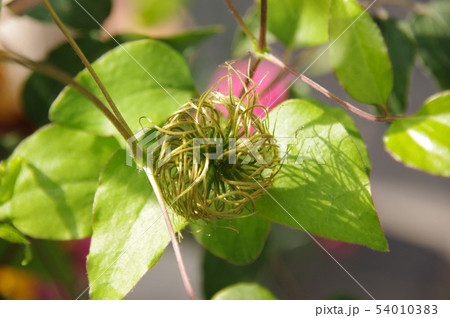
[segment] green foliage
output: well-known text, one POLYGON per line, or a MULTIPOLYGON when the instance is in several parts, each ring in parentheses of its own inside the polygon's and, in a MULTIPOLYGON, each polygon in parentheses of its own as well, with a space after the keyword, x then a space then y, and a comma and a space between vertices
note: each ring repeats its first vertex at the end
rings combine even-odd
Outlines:
POLYGON ((394 122, 386 133, 384 139, 385 145, 387 149, 392 155, 396 159, 408 166, 434 174, 450 177, 450 91, 445 91, 430 98, 414 116, 398 120, 394 122))
POLYGON ((270 291, 263 287, 257 284, 251 283, 240 283, 228 287, 220 291, 212 297, 212 300, 275 300, 277 299, 270 291))
POLYGON ((334 43, 330 49, 330 54, 331 62, 340 83, 353 98, 359 101, 370 104, 385 105, 391 92, 393 85, 393 76, 387 48, 380 31, 377 26, 368 13, 364 13, 364 11, 358 3, 354 0, 334 0, 331 5, 331 11, 329 31, 330 42, 334 43))
POLYGON ((27 265, 32 258, 32 254, 29 240, 19 231, 11 225, 7 223, 0 223, 0 238, 1 238, 11 243, 22 244, 24 247, 24 256, 21 262, 21 265, 27 265))
POLYGON ((408 24, 403 21, 396 20, 392 18, 388 18, 383 20, 377 20, 387 45, 393 69, 394 79, 393 90, 389 98, 388 105, 388 110, 394 114, 402 114, 406 111, 408 104, 408 97, 411 73, 414 65, 416 53, 416 46, 410 30, 408 24))
POLYGON ((318 45, 327 42, 328 38, 328 15, 330 0, 308 0, 304 1, 292 0, 268 0, 268 29, 282 42, 288 47, 296 48, 301 47, 305 47, 318 45))
MULTIPOLYGON (((190 97, 194 95, 195 91, 188 67, 182 56, 167 45, 153 40, 143 40, 125 44, 110 51, 92 64, 109 92, 123 116, 133 131, 138 131, 141 127, 138 119, 146 115, 157 124, 162 124, 166 118, 190 97)), ((54 122, 71 128, 80 129, 103 136, 108 135, 119 134, 108 120, 97 108, 75 89, 70 88, 63 91, 50 109, 50 119, 54 122)), ((86 69, 77 76, 77 80, 100 98, 105 101, 94 81, 86 69)))
MULTIPOLYGON (((143 172, 139 172, 136 168, 125 165, 126 159, 126 152, 122 150, 116 153, 107 164, 102 174, 95 198, 93 225, 93 234, 88 261, 88 272, 90 284, 90 294, 92 299, 122 299, 134 286, 139 280, 159 259, 170 240, 167 228, 159 206, 148 180, 143 172)), ((187 223, 179 216, 172 214, 171 219, 175 231, 180 231, 187 223)))
POLYGON ((186 4, 188 0, 172 0, 168 1, 152 0, 140 1, 132 0, 133 5, 135 8, 135 10, 138 14, 138 18, 142 24, 151 25, 157 24, 163 22, 172 17, 181 11, 186 4))
POLYGON ((0 163, 0 206, 6 203, 13 197, 15 185, 22 166, 22 158, 18 157, 19 158, 12 158, 6 161, 0 163))
POLYGON ((273 221, 295 227, 327 238, 362 244, 381 251, 386 251, 388 247, 379 223, 371 198, 369 181, 362 156, 346 129, 332 116, 312 104, 297 99, 282 103, 269 115, 275 125, 275 136, 295 138, 285 162, 268 194, 256 202, 259 214, 273 221))
POLYGON ((12 155, 13 161, 17 158, 24 158, 21 170, 14 187, 14 195, 9 202, 0 207, 6 211, 0 212, 2 219, 13 223, 15 227, 25 234, 37 238, 61 240, 77 239, 87 237, 91 234, 91 213, 94 195, 101 169, 109 157, 120 146, 114 138, 103 138, 55 125, 49 125, 40 130, 22 142, 12 155))
POLYGON ((214 254, 236 264, 243 265, 255 261, 260 254, 264 245, 267 236, 269 231, 270 222, 261 218, 257 215, 251 215, 229 220, 213 222, 199 222, 191 223, 191 228, 196 239, 204 245, 209 250, 214 254))
POLYGON ((371 164, 369 156, 366 145, 355 124, 352 118, 343 110, 339 108, 326 105, 315 100, 308 99, 307 101, 317 106, 327 113, 332 116, 343 125, 349 135, 357 148, 364 162, 368 175, 370 174, 371 168, 371 164))
MULTIPOLYGON (((64 84, 56 80, 38 72, 34 72, 27 81, 24 88, 23 95, 24 110, 28 119, 38 126, 46 125, 49 121, 48 116, 48 111, 52 103, 64 88, 64 84)), ((195 47, 211 36, 221 32, 221 26, 212 26, 200 28, 158 39, 161 41, 168 44, 176 50, 185 55, 191 54, 195 47)), ((88 36, 76 39, 77 43, 89 61, 93 61, 114 48, 120 43, 137 40, 148 39, 147 36, 135 34, 123 34, 115 37, 115 40, 100 41, 88 36)), ((73 77, 85 67, 74 53, 72 48, 67 42, 49 53, 48 57, 45 59, 45 63, 53 66, 63 71, 73 77)))
POLYGON ((230 285, 246 281, 256 281, 260 269, 267 259, 263 256, 259 257, 255 262, 244 266, 237 266, 221 258, 215 256, 211 253, 205 250, 202 266, 203 280, 203 290, 205 298, 209 299, 220 290, 230 285))
POLYGON ((300 99, 311 103, 320 108, 327 113, 332 116, 342 124, 347 131, 350 136, 357 147, 359 151, 366 166, 367 173, 370 174, 371 168, 371 164, 367 148, 365 143, 355 124, 354 120, 343 110, 340 108, 327 105, 310 96, 309 92, 303 93, 295 89, 291 89, 290 95, 292 99, 300 99))
POLYGON ((0 237, 12 243, 23 244, 28 244, 30 243, 28 239, 19 231, 11 225, 6 223, 0 223, 0 237))
MULTIPOLYGON (((71 0, 50 0, 51 4, 62 21, 67 25, 73 28, 83 31, 88 31, 100 28, 100 24, 109 16, 111 9, 111 0, 79 0, 75 1, 71 0)), ((53 20, 43 4, 41 3, 26 12, 26 14, 36 19, 46 22, 50 22, 53 20)))
MULTIPOLYGON (((48 77, 38 72, 34 72, 27 81, 24 88, 23 95, 24 109, 27 116, 34 124, 41 126, 48 123, 48 111, 52 103, 64 87, 64 84, 54 79, 48 77)), ((67 42, 49 53, 48 57, 46 58, 45 63, 53 66, 63 71, 72 76, 74 76, 84 68, 84 66, 78 57, 74 54, 71 46, 67 42)), ((89 61, 94 61, 102 55, 116 46, 115 42, 111 40, 104 42, 87 37, 76 39, 78 45, 87 57, 89 61)))
POLYGON ((418 47, 418 52, 424 64, 438 82, 442 89, 450 89, 450 43, 449 39, 450 35, 450 2, 445 0, 437 0, 431 2, 428 6, 424 7, 424 11, 413 15, 411 20, 411 24, 418 47))

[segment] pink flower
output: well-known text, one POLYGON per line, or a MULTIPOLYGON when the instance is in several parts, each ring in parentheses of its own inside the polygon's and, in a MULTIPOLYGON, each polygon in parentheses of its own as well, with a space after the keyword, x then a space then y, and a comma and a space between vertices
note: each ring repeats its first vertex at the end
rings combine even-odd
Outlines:
MULTIPOLYGON (((284 78, 276 82, 272 87, 268 88, 277 77, 281 71, 278 67, 267 61, 263 60, 259 65, 252 79, 257 86, 256 93, 259 94, 263 93, 263 95, 258 97, 257 103, 263 105, 270 110, 289 97, 288 92, 289 86, 293 79, 293 76, 284 76, 284 78)), ((232 76, 232 92, 235 97, 241 94, 243 86, 237 75, 233 71, 232 76)), ((248 60, 241 60, 232 64, 233 67, 242 73, 247 74, 248 66, 248 60)), ((230 93, 227 79, 223 79, 213 90, 226 94, 230 93)), ((211 86, 216 84, 218 80, 227 75, 228 70, 224 67, 220 67, 213 77, 211 86)), ((256 109, 255 113, 260 116, 264 113, 262 109, 256 109)))

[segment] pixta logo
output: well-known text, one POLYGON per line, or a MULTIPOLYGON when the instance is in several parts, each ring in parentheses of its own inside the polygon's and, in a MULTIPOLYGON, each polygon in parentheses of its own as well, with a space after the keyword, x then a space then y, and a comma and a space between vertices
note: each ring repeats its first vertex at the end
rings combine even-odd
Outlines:
MULTIPOLYGON (((183 150, 192 152, 192 165, 199 165, 204 157, 210 160, 225 160, 229 164, 236 164, 238 159, 240 164, 247 164, 254 160, 259 164, 263 165, 267 164, 263 156, 260 152, 265 143, 274 143, 278 145, 279 151, 280 163, 287 164, 301 165, 307 162, 313 162, 320 165, 326 164, 323 154, 326 149, 326 145, 320 136, 307 137, 300 136, 296 137, 279 137, 270 139, 264 138, 259 138, 256 142, 249 138, 242 138, 238 139, 232 138, 225 139, 221 138, 194 138, 189 141, 183 140, 190 145, 183 150), (241 153, 243 149, 248 155, 243 158, 236 158, 236 153, 241 153)), ((179 136, 166 134, 160 132, 154 129, 144 129, 139 132, 127 140, 127 153, 126 164, 133 167, 134 161, 145 164, 149 167, 160 167, 169 161, 173 150, 171 144, 167 142, 169 139, 180 138, 179 136), (162 145, 166 145, 162 150, 162 145), (154 156, 157 151, 157 157, 154 156)))

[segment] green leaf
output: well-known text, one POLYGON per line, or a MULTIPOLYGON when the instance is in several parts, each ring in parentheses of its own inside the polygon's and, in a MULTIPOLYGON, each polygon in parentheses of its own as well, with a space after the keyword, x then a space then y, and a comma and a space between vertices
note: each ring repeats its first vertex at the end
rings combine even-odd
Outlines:
POLYGON ((27 265, 30 261, 32 257, 29 240, 19 231, 11 225, 7 223, 0 223, 0 238, 2 238, 7 241, 11 243, 21 244, 24 245, 24 256, 21 262, 22 265, 27 265))
POLYGON ((0 238, 2 238, 12 243, 21 244, 28 244, 30 243, 28 239, 19 231, 11 225, 7 223, 0 223, 0 238))
POLYGON ((369 156, 366 145, 355 124, 352 118, 343 110, 339 108, 326 105, 316 100, 312 99, 307 99, 305 100, 317 106, 326 112, 331 115, 343 125, 352 139, 355 145, 358 149, 361 155, 367 170, 369 176, 371 169, 371 164, 369 156))
POLYGON ((424 8, 423 12, 414 14, 411 20, 411 26, 418 45, 418 52, 423 62, 426 67, 436 79, 442 89, 450 89, 450 2, 446 0, 433 1, 424 8))
MULTIPOLYGON (((64 84, 54 79, 37 72, 34 72, 27 81, 24 88, 23 95, 24 110, 28 118, 36 125, 41 126, 48 123, 48 113, 50 106, 64 87, 64 84)), ((49 54, 44 63, 54 66, 70 75, 74 76, 84 68, 84 66, 76 54, 74 54, 72 47, 67 43, 58 47, 49 54)), ((103 42, 87 37, 76 39, 77 43, 90 62, 96 59, 103 54, 115 47, 116 43, 112 41, 103 42)))
POLYGON ((270 222, 256 215, 252 215, 234 219, 212 222, 197 221, 190 224, 195 238, 212 253, 229 261, 235 264, 244 265, 252 262, 256 260, 261 252, 268 234, 270 226, 270 222))
POLYGON ((416 53, 416 46, 412 36, 411 32, 407 23, 403 21, 396 20, 391 18, 377 20, 379 26, 386 42, 393 68, 394 81, 393 90, 389 98, 388 105, 389 111, 394 114, 402 114, 406 111, 408 104, 408 97, 411 73, 414 65, 416 53))
POLYGON ((9 201, 12 197, 14 193, 14 189, 16 182, 21 170, 23 161, 21 157, 17 158, 13 158, 9 160, 0 163, 0 206, 9 201))
POLYGON ((153 25, 164 22, 164 21, 174 17, 181 12, 186 5, 187 0, 173 0, 167 1, 155 0, 151 0, 139 1, 133 0, 132 3, 134 11, 137 13, 137 17, 140 21, 142 23, 146 25, 153 25))
POLYGON ((220 291, 213 296, 212 300, 275 300, 277 299, 270 291, 263 287, 257 284, 253 283, 240 283, 228 287, 220 291))
POLYGON ((331 11, 329 33, 331 43, 335 43, 330 47, 330 59, 338 80, 345 89, 354 99, 369 104, 386 105, 389 96, 393 86, 393 75, 386 45, 380 31, 375 23, 371 18, 355 0, 333 0, 331 6, 331 11))
MULTIPOLYGON (((52 6, 64 24, 73 28, 87 31, 100 28, 99 23, 101 24, 109 15, 111 10, 111 0, 76 0, 78 1, 70 0, 49 0, 52 6)), ((25 13, 34 18, 45 22, 49 22, 53 21, 44 4, 40 3, 25 13)))
POLYGON ((430 98, 414 116, 398 120, 393 123, 384 136, 384 142, 387 149, 395 159, 401 161, 407 166, 442 176, 450 177, 450 91, 446 91, 430 98))
MULTIPOLYGON (((162 124, 168 116, 195 94, 192 80, 187 64, 181 55, 167 45, 153 40, 142 40, 128 43, 109 52, 93 63, 94 68, 110 93, 118 108, 133 131, 137 131, 141 128, 139 120, 142 116, 148 116, 157 124, 162 124)), ((68 127, 85 130, 89 132, 101 135, 119 134, 106 117, 89 101, 74 89, 69 88, 64 90, 52 106, 50 110, 50 119, 54 122, 68 127)), ((100 98, 106 102, 86 69, 77 76, 77 80, 100 98)))
MULTIPOLYGON (((169 234, 155 196, 144 172, 140 172, 134 167, 126 166, 126 151, 118 151, 109 161, 102 174, 99 187, 95 197, 92 241, 88 258, 88 270, 91 299, 122 299, 135 285, 139 280, 159 259, 170 240, 169 234)), ((171 214, 172 223, 176 232, 180 231, 187 223, 177 215, 171 214)))
POLYGON ((304 230, 327 238, 360 244, 385 252, 388 247, 372 202, 368 175, 360 151, 347 131, 339 121, 316 106, 305 101, 291 100, 284 103, 269 114, 272 124, 275 124, 275 138, 292 138, 290 151, 272 187, 265 196, 256 201, 258 214, 270 220, 304 230))
POLYGON ((112 137, 107 138, 99 137, 55 125, 49 125, 38 131, 21 143, 12 155, 13 160, 17 158, 25 158, 14 188, 14 195, 7 204, 9 214, 7 218, 20 231, 32 237, 45 239, 64 240, 84 238, 91 234, 92 205, 101 169, 113 152, 119 148, 118 142, 112 137))
POLYGON ((268 29, 282 42, 288 47, 295 47, 293 48, 315 46, 324 43, 328 41, 328 13, 330 4, 330 0, 268 0, 268 29))

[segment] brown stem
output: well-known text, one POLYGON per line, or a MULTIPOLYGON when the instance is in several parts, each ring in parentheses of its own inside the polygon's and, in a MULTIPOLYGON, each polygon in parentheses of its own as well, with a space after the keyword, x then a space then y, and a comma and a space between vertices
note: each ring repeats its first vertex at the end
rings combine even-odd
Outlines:
POLYGON ((405 117, 403 116, 392 116, 388 115, 382 116, 376 116, 366 112, 360 109, 348 102, 340 98, 323 87, 311 79, 297 72, 288 66, 272 54, 267 53, 260 56, 292 74, 297 77, 295 81, 299 79, 301 80, 317 91, 329 98, 340 104, 352 112, 363 118, 370 121, 379 122, 392 122, 396 120, 405 117))
MULTIPOLYGON (((261 14, 260 31, 258 45, 258 49, 261 53, 266 50, 266 40, 267 18, 267 0, 262 0, 261 7, 261 14)), ((246 79, 245 84, 242 89, 239 95, 240 97, 245 92, 257 69, 262 59, 258 56, 255 62, 253 62, 249 71, 248 77, 246 79)), ((240 17, 236 10, 237 16, 238 21, 240 17)), ((228 5, 234 8, 230 1, 228 5)))
POLYGON ((241 27, 243 31, 247 36, 254 44, 258 43, 258 41, 255 36, 248 27, 244 20, 231 1, 232 0, 225 0, 225 1, 231 12, 241 27))
POLYGON ((99 88, 106 99, 117 119, 125 129, 129 138, 133 136, 133 134, 131 130, 109 94, 88 60, 67 29, 56 13, 48 0, 43 0, 44 4, 49 12, 52 18, 56 24, 62 32, 71 46, 82 62, 88 70, 91 75, 99 88))
POLYGON ((171 221, 163 199, 161 195, 161 192, 151 170, 147 166, 144 169, 149 180, 154 190, 158 202, 161 208, 166 225, 168 229, 178 266, 183 283, 187 293, 192 300, 197 300, 195 293, 189 279, 183 259, 178 241, 175 235, 171 221))
POLYGON ((103 113, 112 123, 124 138, 128 138, 127 132, 122 126, 121 124, 114 115, 103 102, 99 99, 92 93, 82 85, 72 79, 72 77, 56 68, 49 65, 41 64, 27 59, 16 54, 13 55, 4 51, 0 51, 0 59, 8 62, 12 62, 23 66, 48 76, 64 83, 72 87, 77 90, 97 106, 103 113))
POLYGON ((260 24, 260 28, 259 43, 258 48, 260 52, 264 51, 266 48, 266 41, 267 21, 267 0, 261 0, 261 11, 260 24))

